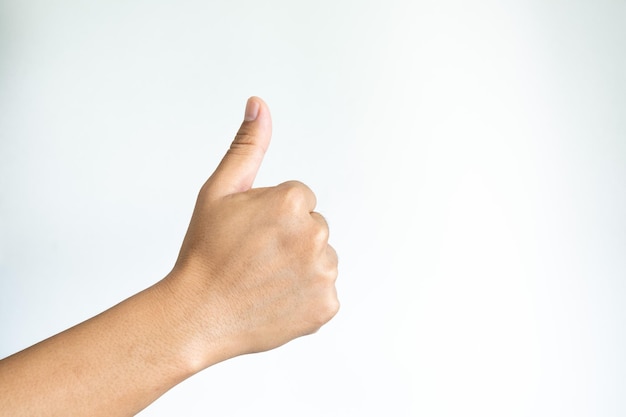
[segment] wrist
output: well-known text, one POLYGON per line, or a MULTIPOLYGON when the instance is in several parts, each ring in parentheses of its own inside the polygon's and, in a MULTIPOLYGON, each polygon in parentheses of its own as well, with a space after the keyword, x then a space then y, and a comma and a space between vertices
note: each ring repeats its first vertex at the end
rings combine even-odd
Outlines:
POLYGON ((163 315, 163 323, 167 333, 166 339, 173 357, 182 372, 188 377, 205 369, 215 364, 238 355, 235 349, 237 345, 229 335, 223 322, 224 312, 220 312, 218 300, 208 301, 204 291, 194 285, 195 280, 189 272, 176 269, 153 287, 159 307, 163 315))

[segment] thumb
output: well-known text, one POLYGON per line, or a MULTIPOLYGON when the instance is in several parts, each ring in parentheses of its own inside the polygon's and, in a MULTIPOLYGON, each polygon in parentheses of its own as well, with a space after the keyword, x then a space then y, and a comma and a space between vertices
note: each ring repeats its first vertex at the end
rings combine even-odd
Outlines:
POLYGON ((247 102, 244 120, 237 134, 225 156, 207 182, 208 190, 211 197, 216 198, 223 197, 230 194, 247 191, 251 188, 264 156, 270 142, 272 126, 269 109, 262 99, 255 97, 250 97, 247 102))

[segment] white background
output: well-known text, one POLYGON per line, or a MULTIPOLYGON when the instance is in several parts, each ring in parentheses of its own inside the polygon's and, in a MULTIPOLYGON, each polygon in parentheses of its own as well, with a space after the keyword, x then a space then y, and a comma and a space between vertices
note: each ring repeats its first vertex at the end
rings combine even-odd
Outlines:
POLYGON ((331 226, 331 242, 340 254, 339 296, 343 306, 338 316, 316 335, 299 339, 275 351, 226 361, 182 383, 143 412, 141 416, 626 416, 626 2, 620 1, 269 1, 4 0, 0 5, 0 356, 9 355, 107 308, 165 276, 173 265, 199 188, 221 158, 240 123, 248 95, 263 96, 274 114, 274 138, 256 184, 262 187, 297 178, 312 187, 331 226))

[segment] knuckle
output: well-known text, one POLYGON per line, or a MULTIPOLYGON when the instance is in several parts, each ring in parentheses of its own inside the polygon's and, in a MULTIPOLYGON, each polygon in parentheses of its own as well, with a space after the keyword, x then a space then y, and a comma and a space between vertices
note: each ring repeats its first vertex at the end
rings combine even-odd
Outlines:
POLYGON ((304 187, 307 187, 302 182, 295 180, 291 180, 282 183, 277 186, 284 192, 289 192, 295 190, 300 190, 304 187))
POLYGON ((301 182, 296 180, 292 180, 283 183, 278 186, 278 188, 283 195, 287 196, 287 200, 296 203, 299 208, 305 208, 309 211, 311 211, 310 206, 314 207, 316 204, 316 197, 312 190, 308 186, 301 182))
POLYGON ((334 285, 324 284, 325 289, 318 292, 316 297, 312 300, 307 309, 307 314, 306 321, 308 325, 307 333, 309 334, 314 333, 333 318, 338 312, 340 308, 340 304, 337 296, 337 292, 334 285))
POLYGON ((340 308, 340 303, 337 297, 335 296, 329 304, 329 310, 328 310, 330 315, 329 319, 331 319, 339 312, 340 308))
POLYGON ((328 322, 331 319, 328 315, 327 309, 323 307, 318 307, 313 313, 311 320, 315 328, 318 329, 328 322))
POLYGON ((328 281, 332 282, 333 284, 335 283, 337 279, 339 274, 338 270, 338 266, 337 263, 332 263, 329 267, 326 273, 326 277, 328 281))
POLYGON ((279 186, 281 206, 289 211, 296 211, 300 209, 304 204, 305 199, 302 187, 304 185, 296 181, 291 181, 284 183, 279 186))
POLYGON ((256 155, 262 155, 266 152, 259 141, 257 132, 244 124, 239 129, 229 148, 228 153, 232 155, 241 155, 245 156, 256 155))
POLYGON ((290 189, 291 188, 301 189, 305 188, 304 189, 308 188, 305 184, 300 181, 296 180, 288 180, 290 181, 286 181, 279 185, 279 186, 290 189))
POLYGON ((327 245, 328 255, 331 260, 331 263, 334 265, 335 269, 338 267, 339 258, 337 253, 335 249, 330 245, 327 245))
POLYGON ((337 295, 337 291, 334 282, 324 279, 319 282, 320 283, 318 295, 315 302, 314 317, 318 324, 323 325, 335 316, 339 309, 339 303, 337 295))
POLYGON ((329 228, 324 224, 319 223, 315 223, 315 228, 314 226, 311 235, 312 241, 315 247, 323 248, 327 245, 329 237, 329 228))
POLYGON ((316 325, 320 327, 325 324, 334 317, 337 313, 339 309, 339 303, 336 297, 330 297, 319 305, 315 312, 314 320, 316 325))
POLYGON ((245 124, 243 124, 239 129, 233 141, 234 144, 250 144, 255 143, 256 136, 254 130, 245 124))
POLYGON ((252 137, 237 135, 237 138, 231 143, 230 147, 227 152, 229 155, 240 156, 249 156, 262 155, 263 151, 254 141, 252 137))

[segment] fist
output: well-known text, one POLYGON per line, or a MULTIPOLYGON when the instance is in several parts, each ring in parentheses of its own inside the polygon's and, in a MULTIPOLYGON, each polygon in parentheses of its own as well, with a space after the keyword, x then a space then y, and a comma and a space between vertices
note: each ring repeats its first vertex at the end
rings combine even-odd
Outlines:
POLYGON ((296 181, 287 182, 274 187, 252 189, 252 185, 270 141, 271 125, 269 110, 262 100, 254 97, 248 100, 244 121, 230 148, 218 167, 201 189, 188 231, 172 274, 167 278, 180 295, 186 319, 185 330, 193 338, 194 354, 202 361, 203 352, 208 356, 217 349, 223 353, 221 359, 247 353, 269 350, 300 336, 315 332, 337 313, 339 306, 335 286, 337 275, 337 254, 328 243, 329 229, 325 219, 315 211, 316 197, 306 185, 296 181))

